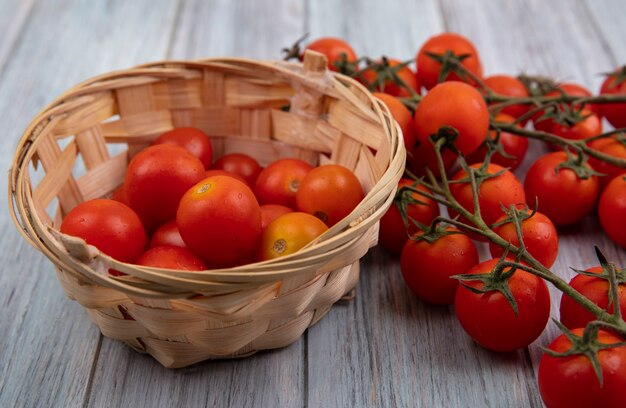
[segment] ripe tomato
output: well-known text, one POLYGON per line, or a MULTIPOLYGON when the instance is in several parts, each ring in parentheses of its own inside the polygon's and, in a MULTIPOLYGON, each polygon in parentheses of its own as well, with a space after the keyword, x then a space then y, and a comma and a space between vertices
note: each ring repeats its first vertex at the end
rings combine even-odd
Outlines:
MULTIPOLYGON (((114 200, 102 199, 93 199, 80 204, 70 211, 63 220, 60 229, 62 233, 81 238, 88 244, 94 246, 104 253, 121 262, 134 262, 145 249, 147 237, 143 226, 138 216, 131 208, 114 200)), ((120 275, 120 272, 110 271, 115 275, 120 275)))
POLYGON ((439 208, 437 203, 433 200, 403 188, 404 187, 412 187, 430 193, 432 192, 422 185, 417 185, 413 180, 402 178, 398 184, 398 191, 394 202, 380 220, 379 233, 379 243, 387 250, 394 253, 400 253, 409 237, 409 236, 418 232, 416 227, 414 221, 427 225, 431 223, 433 219, 439 215, 439 208), (407 225, 403 220, 400 209, 402 205, 406 205, 407 225))
MULTIPOLYGON (((606 279, 578 274, 568 283, 575 289, 598 306, 613 313, 613 304, 609 305, 609 283, 606 279)), ((570 329, 585 327, 591 321, 596 320, 596 317, 581 306, 570 297, 565 294, 561 296, 560 311, 560 322, 570 329)), ((623 315, 626 316, 626 284, 620 283, 618 289, 620 308, 623 315)), ((603 270, 601 266, 594 266, 585 271, 597 274, 601 274, 603 270)))
POLYGON ((181 147, 167 144, 162 144, 148 147, 137 154, 130 162, 125 177, 125 184, 130 205, 145 222, 148 230, 174 218, 180 199, 189 188, 204 178, 205 170, 200 160, 181 147))
POLYGON ((300 211, 316 216, 326 223, 329 227, 334 225, 348 215, 365 197, 359 179, 348 169, 340 165, 330 164, 320 166, 313 169, 302 180, 296 196, 296 208, 300 211))
MULTIPOLYGON (((404 87, 396 83, 390 79, 385 80, 383 84, 376 83, 378 73, 372 69, 368 69, 363 71, 360 78, 368 88, 375 85, 374 90, 383 93, 396 97, 408 97, 412 96, 412 93, 404 87)), ((396 75, 417 94, 420 95, 420 87, 415 73, 407 66, 404 67, 396 71, 396 75)), ((401 61, 394 59, 388 59, 388 64, 391 69, 401 64, 401 61)))
POLYGON ((128 201, 127 190, 126 192, 126 187, 123 182, 116 190, 114 190, 111 196, 111 199, 115 201, 119 202, 128 206, 130 206, 128 201))
POLYGON ((294 211, 293 209, 282 205, 270 204, 260 205, 261 213, 261 220, 262 229, 265 230, 268 225, 274 220, 280 216, 294 211))
MULTIPOLYGON (((512 157, 506 157, 497 151, 491 158, 492 163, 514 170, 521 164, 526 154, 528 147, 528 139, 508 132, 500 132, 498 141, 505 153, 512 157)), ((487 153, 487 146, 483 143, 475 152, 466 157, 467 163, 472 163, 483 162, 487 153)), ((495 118, 495 122, 513 123, 515 119, 511 116, 500 113, 495 118)), ((488 131, 488 139, 495 140, 498 134, 495 130, 488 131)))
MULTIPOLYGON (((522 221, 521 225, 523 241, 528 252, 538 261, 547 268, 551 267, 556 259, 558 254, 558 235, 554 225, 549 218, 537 211, 533 216, 522 221)), ((494 227, 494 232, 515 246, 519 246, 519 242, 514 224, 510 222, 494 227)), ((499 257, 504 253, 504 249, 490 242, 490 253, 494 258, 499 257)), ((502 216, 495 223, 499 223, 505 220, 507 216, 502 216)), ((530 210, 525 212, 530 215, 530 210)))
MULTIPOLYGON (((592 141, 589 145, 592 149, 608 155, 622 159, 626 159, 626 141, 620 138, 612 137, 610 138, 605 138, 592 141)), ((620 174, 626 172, 625 168, 612 165, 601 160, 590 157, 589 159, 589 163, 597 172, 607 175, 605 176, 599 177, 601 188, 603 189, 616 177, 620 174)))
MULTIPOLYGON (((437 178, 441 175, 438 167, 436 154, 432 144, 427 140, 424 144, 416 140, 415 143, 415 148, 407 151, 407 165, 413 172, 416 176, 426 176, 426 169, 429 169, 437 178)), ((448 149, 443 149, 441 152, 444 167, 446 174, 452 169, 457 160, 457 155, 448 149)))
MULTIPOLYGON (((467 273, 470 269, 477 265, 479 260, 477 249, 468 236, 460 233, 442 236, 432 243, 422 240, 417 241, 413 239, 407 241, 402 250, 400 265, 403 278, 413 293, 420 299, 428 303, 442 305, 453 304, 459 282, 450 276, 467 273)), ((447 231, 459 231, 453 228, 447 228, 447 231)), ((424 232, 420 232, 415 237, 421 237, 424 232)))
POLYGON ((315 216, 300 212, 292 212, 280 216, 269 224, 262 234, 259 255, 260 260, 266 260, 284 256, 294 253, 306 245, 319 236, 328 229, 327 225, 315 216))
POLYGON ((261 211, 258 203, 253 193, 248 186, 236 179, 228 176, 215 176, 202 180, 187 191, 180 201, 176 218, 180 233, 187 247, 207 262, 208 266, 226 267, 236 264, 239 260, 248 258, 253 255, 259 238, 261 234, 261 211))
MULTIPOLYGON (((538 378, 539 390, 543 401, 548 408, 567 408, 588 407, 619 408, 624 406, 626 383, 626 347, 616 345, 616 347, 599 350, 597 354, 602 371, 603 385, 601 386, 589 358, 582 354, 574 354, 563 357, 553 357, 546 353, 542 355, 538 370, 538 378)), ((560 353, 566 352, 572 348, 572 343, 565 334, 561 334, 547 348, 560 353)), ((622 342, 621 338, 613 334, 600 330, 597 337, 598 342, 604 344, 612 344, 622 342)), ((583 328, 578 328, 572 331, 578 337, 582 336, 583 328)))
POLYGON ((339 66, 344 58, 342 55, 343 53, 347 62, 354 63, 358 60, 356 54, 350 45, 346 42, 338 38, 328 37, 323 37, 312 42, 307 45, 306 49, 318 52, 323 54, 327 57, 328 63, 328 68, 333 71, 340 72, 339 66))
POLYGON ((626 173, 623 173, 619 176, 614 178, 607 186, 601 195, 598 207, 598 213, 601 225, 607 235, 612 240, 621 247, 626 248, 626 220, 626 173))
MULTIPOLYGON (((508 75, 494 75, 489 77, 484 78, 483 82, 489 89, 499 95, 514 97, 528 97, 528 91, 522 82, 516 78, 508 75)), ((518 104, 505 107, 498 112, 500 113, 509 115, 514 118, 518 118, 528 112, 530 105, 518 104)))
POLYGON ((459 134, 454 144, 462 154, 467 155, 476 150, 486 137, 489 126, 489 114, 484 99, 476 89, 469 85, 458 82, 450 82, 437 85, 422 99, 415 111, 415 128, 417 141, 421 144, 429 144, 429 137, 437 133, 442 126, 449 126, 455 128, 459 134))
POLYGON ((553 122, 550 132, 556 135, 569 140, 579 140, 584 139, 601 134, 602 132, 602 123, 598 116, 585 109, 582 110, 581 115, 585 118, 581 121, 571 126, 566 125, 553 122))
POLYGON ((160 246, 164 246, 164 245, 181 247, 185 248, 186 246, 181 236, 177 225, 175 220, 172 220, 160 226, 153 234, 150 243, 150 248, 154 248, 160 246))
MULTIPOLYGON (((479 77, 482 77, 482 66, 476 49, 472 43, 466 38, 458 34, 452 33, 444 33, 434 36, 427 40, 423 45, 416 56, 417 74, 419 82, 429 90, 437 84, 441 69, 441 64, 427 55, 427 52, 438 54, 442 54, 448 51, 453 52, 455 56, 468 55, 468 57, 462 60, 461 64, 468 70, 479 77)), ((447 81, 460 81, 461 79, 456 73, 452 72, 444 79, 447 81)))
MULTIPOLYGON (((508 208, 512 205, 520 204, 525 202, 525 196, 523 187, 516 177, 511 172, 496 164, 489 164, 486 170, 486 174, 493 175, 503 171, 501 175, 486 179, 481 183, 478 189, 479 197, 478 199, 482 217, 487 224, 493 224, 503 213, 501 206, 508 208)), ((473 211, 473 201, 472 188, 468 175, 465 170, 461 170, 452 177, 452 181, 462 180, 466 179, 466 182, 456 182, 450 184, 450 189, 453 196, 463 207, 470 211, 473 211)), ((481 167, 482 163, 470 164, 471 168, 477 169, 481 167)), ((453 210, 449 210, 450 215, 453 217, 457 215, 453 210)))
POLYGON ((206 178, 219 175, 232 177, 242 182, 247 184, 245 178, 240 175, 236 173, 231 172, 219 169, 210 169, 205 172, 205 178, 206 178))
POLYGON ((263 170, 259 164, 255 159, 248 155, 240 153, 230 153, 232 154, 227 154, 221 157, 214 163, 213 168, 237 174, 244 178, 249 187, 253 187, 259 174, 263 170))
POLYGON ((402 131, 405 148, 410 152, 415 146, 415 142, 414 121, 410 111, 404 105, 404 104, 394 97, 384 93, 373 92, 372 95, 380 99, 388 108, 392 116, 398 123, 402 131))
MULTIPOLYGON (((548 92, 543 96, 552 97, 560 96, 564 94, 570 96, 585 97, 592 96, 591 92, 582 86, 574 83, 564 83, 556 86, 554 90, 548 92)), ((548 118, 539 120, 542 115, 543 115, 544 111, 540 111, 532 115, 533 124, 534 128, 541 131, 550 132, 554 125, 554 121, 548 118)), ((583 108, 595 114, 599 117, 601 116, 599 105, 589 104, 585 104, 583 108)), ((572 106, 571 102, 568 106, 572 106)), ((576 106, 576 108, 580 108, 580 106, 576 106)))
POLYGON ((204 262, 187 249, 181 247, 164 245, 166 246, 158 246, 150 249, 140 256, 136 263, 140 265, 168 269, 178 270, 199 271, 206 270, 207 268, 204 262))
MULTIPOLYGON (((470 337, 485 348, 500 352, 509 352, 528 346, 542 333, 548 321, 550 313, 550 301, 548 289, 546 283, 539 277, 518 269, 508 280, 507 284, 516 302, 518 310, 518 315, 500 291, 495 290, 477 294, 462 286, 458 287, 455 299, 455 309, 457 318, 463 328, 470 337)), ((491 259, 479 264, 467 273, 472 274, 483 274, 491 272, 497 264, 498 259, 491 259)), ((465 281, 464 283, 472 288, 481 289, 485 285, 480 281, 465 281)))
MULTIPOLYGON (((613 95, 621 95, 626 94, 626 66, 617 70, 606 78, 601 87, 600 94, 613 95)), ((621 128, 626 127, 626 102, 617 103, 601 104, 600 110, 609 123, 616 128, 621 128)))
POLYGON ((567 161, 567 154, 561 151, 542 156, 531 166, 526 175, 524 186, 528 205, 533 208, 538 201, 538 210, 547 216, 556 225, 569 225, 579 221, 592 210, 599 191, 599 183, 596 176, 591 176, 586 179, 579 178, 571 168, 556 168, 561 164, 567 161))
POLYGON ((294 208, 296 204, 296 194, 303 179, 313 168, 310 164, 300 159, 294 158, 287 158, 274 161, 259 173, 254 188, 254 192, 260 204, 276 204, 294 208))
POLYGON ((191 127, 183 127, 177 128, 163 134, 153 142, 153 145, 160 144, 170 144, 179 146, 185 149, 200 160, 205 168, 206 170, 211 166, 213 150, 211 142, 207 135, 199 129, 191 127))

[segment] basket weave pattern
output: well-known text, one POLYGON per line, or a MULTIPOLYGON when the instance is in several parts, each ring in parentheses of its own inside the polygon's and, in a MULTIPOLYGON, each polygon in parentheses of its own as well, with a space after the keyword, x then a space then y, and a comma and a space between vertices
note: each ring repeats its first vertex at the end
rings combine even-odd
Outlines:
POLYGON ((20 141, 9 176, 12 216, 23 236, 55 264, 58 278, 67 295, 80 303, 105 336, 124 341, 138 351, 149 353, 166 367, 182 367, 207 359, 245 356, 260 350, 283 347, 297 340, 305 329, 325 315, 333 304, 356 285, 359 275, 359 260, 377 240, 377 222, 391 202, 404 165, 405 156, 400 131, 385 107, 354 80, 327 72, 325 59, 318 54, 308 53, 303 64, 232 59, 218 59, 154 63, 97 77, 74 87, 49 105, 34 119, 20 141), (232 152, 248 153, 264 165, 282 157, 298 157, 313 164, 338 163, 354 171, 367 194, 357 209, 301 251, 286 257, 232 268, 197 272, 171 271, 120 263, 79 239, 63 235, 57 230, 64 215, 79 203, 89 199, 109 196, 122 182, 129 159, 165 131, 182 126, 195 126, 211 136, 215 157, 232 152), (128 275, 115 278, 107 273, 111 267, 128 275))

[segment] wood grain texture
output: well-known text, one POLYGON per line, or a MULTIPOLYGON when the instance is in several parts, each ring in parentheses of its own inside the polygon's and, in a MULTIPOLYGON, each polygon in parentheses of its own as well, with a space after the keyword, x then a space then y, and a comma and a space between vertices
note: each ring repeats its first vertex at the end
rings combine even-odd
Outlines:
POLYGON ((25 23, 31 10, 35 0, 4 0, 0 2, 0 74, 2 74, 4 66, 8 57, 12 52, 25 23))
POLYGON ((606 67, 605 71, 610 71, 612 67, 626 65, 626 47, 624 47, 624 16, 626 16, 626 2, 613 0, 583 0, 584 5, 586 6, 587 18, 590 24, 600 33, 603 40, 601 44, 602 51, 611 57, 613 63, 610 67, 606 67))
MULTIPOLYGON (((5 132, 0 153, 1 168, 8 169, 18 137, 37 111, 68 87, 90 76, 107 71, 159 58, 164 55, 169 33, 168 27, 173 27, 176 3, 167 1, 100 2, 80 1, 53 2, 42 0, 35 4, 6 62, 0 81, 0 123, 5 132)), ((91 369, 98 352, 100 335, 77 305, 66 298, 57 281, 52 264, 20 238, 8 216, 7 200, 0 200, 0 262, 7 266, 0 275, 0 406, 80 406, 89 387, 91 369)), ((2 190, 7 191, 6 178, 1 177, 2 190)))

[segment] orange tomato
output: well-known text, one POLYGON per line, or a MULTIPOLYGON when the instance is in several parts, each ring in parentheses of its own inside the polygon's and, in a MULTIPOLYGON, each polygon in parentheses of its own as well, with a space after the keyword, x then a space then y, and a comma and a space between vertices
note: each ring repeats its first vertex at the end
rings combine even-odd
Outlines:
POLYGON ((297 251, 319 236, 328 229, 327 225, 315 216, 300 212, 293 212, 282 215, 270 223, 264 231, 261 238, 261 245, 259 251, 259 259, 264 260, 273 259, 291 254, 297 251))

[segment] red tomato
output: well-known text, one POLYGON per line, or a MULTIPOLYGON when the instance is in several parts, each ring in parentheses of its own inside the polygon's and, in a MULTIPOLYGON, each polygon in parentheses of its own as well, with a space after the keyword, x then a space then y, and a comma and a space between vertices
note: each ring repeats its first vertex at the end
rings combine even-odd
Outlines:
POLYGON ((422 99, 415 111, 415 124, 416 138, 419 143, 428 145, 430 136, 436 134, 442 126, 449 126, 455 128, 459 134, 454 144, 462 154, 467 155, 476 150, 486 137, 489 126, 489 114, 483 97, 476 89, 469 85, 458 82, 450 82, 437 85, 422 99))
MULTIPOLYGON (((506 157, 498 152, 493 154, 491 158, 491 162, 512 170, 516 169, 522 162, 526 154, 528 147, 528 139, 508 132, 500 132, 498 142, 502 147, 505 153, 512 157, 506 157)), ((467 163, 472 163, 483 162, 487 153, 487 146, 483 143, 475 152, 466 157, 467 163)), ((511 116, 504 114, 498 114, 495 118, 495 122, 513 123, 515 119, 511 116)), ((491 129, 488 134, 488 139, 495 140, 497 136, 497 131, 491 129)))
MULTIPOLYGON (((626 94, 626 67, 622 67, 606 78, 601 87, 600 93, 608 95, 621 95, 626 94)), ((626 127, 626 102, 622 102, 618 103, 601 104, 600 107, 602 113, 609 123, 616 128, 621 128, 626 127)))
POLYGON ((204 262, 187 249, 182 247, 165 245, 152 248, 145 252, 136 262, 139 265, 176 270, 199 271, 206 270, 207 268, 204 262))
MULTIPOLYGON (((521 225, 523 241, 528 252, 538 261, 547 268, 551 267, 556 259, 558 254, 558 235, 554 225, 549 218, 537 211, 533 216, 522 221, 521 225)), ((493 228, 494 232, 515 246, 519 246, 519 242, 514 224, 511 221, 493 228)), ((495 258, 502 256, 504 252, 504 249, 490 242, 490 253, 495 258)), ((499 223, 505 220, 507 216, 502 216, 495 223, 499 223)), ((530 210, 525 212, 529 214, 530 210)))
POLYGON ((259 164, 255 159, 248 155, 239 153, 231 153, 221 157, 214 163, 213 168, 215 169, 224 170, 228 172, 237 174, 244 178, 249 187, 253 187, 259 174, 263 170, 259 164))
POLYGON ((388 108, 392 116, 398 123, 402 131, 405 148, 410 152, 415 146, 415 142, 414 121, 410 111, 404 105, 404 104, 394 97, 384 93, 373 92, 372 95, 380 99, 388 108))
POLYGON ((254 192, 260 204, 276 204, 286 206, 294 209, 296 205, 296 194, 303 179, 313 168, 310 164, 300 159, 294 158, 277 159, 260 172, 254 186, 254 192))
POLYGON ((592 113, 588 110, 584 109, 581 114, 585 119, 571 126, 561 124, 554 122, 550 130, 551 133, 569 140, 579 140, 584 139, 601 134, 602 132, 602 123, 598 116, 592 113))
MULTIPOLYGON (((145 249, 147 237, 143 226, 138 216, 131 208, 114 200, 102 199, 93 199, 80 204, 70 211, 63 220, 60 229, 62 233, 81 238, 88 244, 94 246, 104 253, 121 262, 134 262, 145 249)), ((122 273, 111 271, 115 276, 122 273)))
MULTIPOLYGON (((415 148, 407 151, 407 165, 413 172, 416 176, 426 176, 426 169, 429 169, 437 178, 441 175, 438 167, 436 154, 432 144, 427 140, 424 144, 416 140, 415 143, 415 148)), ((441 152, 444 167, 446 174, 452 169, 457 160, 457 156, 450 149, 443 149, 441 152)))
MULTIPOLYGON (((444 54, 447 50, 453 52, 455 56, 470 55, 461 62, 464 67, 477 76, 482 78, 482 66, 476 49, 472 43, 466 38, 458 34, 452 33, 443 33, 434 36, 427 40, 423 45, 416 56, 417 74, 419 82, 429 90, 437 84, 441 68, 441 64, 430 57, 426 53, 444 54)), ((455 73, 450 73, 445 80, 448 81, 459 81, 462 79, 455 73)))
POLYGON ((179 230, 175 220, 172 220, 160 226, 153 234, 150 243, 150 248, 167 245, 169 246, 186 247, 179 230))
POLYGON ((127 190, 126 192, 126 187, 123 182, 112 194, 111 199, 115 201, 119 202, 128 206, 130 206, 128 201, 127 190))
POLYGON ((206 178, 219 175, 232 177, 242 182, 247 184, 246 179, 240 175, 236 173, 231 172, 219 169, 210 169, 205 172, 205 178, 206 178))
MULTIPOLYGON (((494 75, 483 79, 484 84, 492 91, 499 95, 519 98, 528 97, 528 91, 522 82, 516 78, 508 75, 494 75)), ((508 106, 499 111, 500 113, 509 115, 514 118, 518 118, 528 112, 530 105, 518 104, 509 106, 508 106)))
POLYGON ((387 250, 394 253, 400 253, 409 237, 409 234, 416 234, 418 230, 415 225, 414 221, 427 225, 431 223, 433 219, 439 215, 439 208, 437 203, 433 200, 406 189, 402 189, 402 187, 412 187, 432 194, 427 188, 422 185, 416 185, 413 180, 402 178, 398 184, 398 191, 394 202, 380 220, 379 233, 379 243, 387 250), (405 224, 400 211, 401 201, 406 201, 406 212, 408 224, 405 224))
POLYGON ((344 54, 347 62, 354 63, 358 60, 356 54, 350 45, 346 42, 338 38, 328 37, 323 37, 312 42, 307 45, 306 49, 318 52, 323 54, 327 57, 328 63, 328 68, 333 71, 339 72, 340 70, 338 66, 343 59, 342 54, 344 54))
POLYGON ((619 176, 614 178, 607 186, 601 195, 598 207, 598 213, 601 225, 605 232, 615 243, 626 249, 626 173, 623 173, 619 176))
MULTIPOLYGON (((420 299, 428 303, 442 305, 454 304, 456 290, 459 285, 458 281, 450 276, 467 273, 470 269, 477 265, 479 260, 476 247, 466 235, 459 233, 451 235, 445 235, 431 243, 424 240, 416 241, 412 239, 407 241, 402 251, 400 265, 403 278, 413 293, 420 299)), ((447 228, 448 231, 459 231, 453 228, 447 228)), ((422 236, 424 232, 420 232, 415 237, 422 236)))
MULTIPOLYGON (((609 305, 609 283, 606 279, 578 274, 568 283, 584 296, 603 309, 613 313, 613 304, 609 305)), ((581 306, 569 296, 563 294, 561 298, 560 309, 560 322, 570 329, 584 327, 591 321, 596 320, 596 317, 581 306)), ((618 292, 621 314, 626 316, 626 284, 620 283, 618 287, 618 292)), ((601 274, 603 270, 601 266, 594 266, 585 271, 597 274, 601 274)))
POLYGON ((340 165, 330 164, 320 166, 313 169, 302 180, 296 196, 296 206, 299 211, 314 215, 324 221, 328 226, 332 226, 347 216, 365 197, 359 180, 352 171, 340 165))
MULTIPOLYGON (((377 87, 373 88, 376 91, 397 97, 411 97, 412 93, 402 86, 389 79, 385 80, 383 84, 376 84, 377 78, 377 72, 372 69, 368 69, 363 71, 360 78, 366 86, 371 87, 374 83, 377 87)), ((407 66, 404 67, 396 71, 396 75, 417 94, 420 95, 420 87, 415 73, 407 66)), ((390 68, 400 65, 401 61, 394 59, 388 59, 388 63, 390 68)))
MULTIPOLYGON (((554 90, 547 93, 543 96, 552 97, 560 96, 564 94, 570 96, 585 97, 592 96, 590 91, 580 85, 573 83, 564 83, 558 85, 554 90)), ((541 131, 550 132, 555 123, 550 119, 538 120, 543 115, 544 111, 540 111, 532 115, 533 124, 534 128, 541 131)), ((584 108, 600 117, 599 107, 597 105, 589 104, 585 104, 584 108)), ((580 108, 578 105, 576 108, 580 108)), ((571 103, 568 105, 572 106, 571 103)))
POLYGON ((274 220, 280 216, 294 211, 292 209, 283 205, 269 204, 259 206, 261 210, 262 229, 265 230, 268 225, 274 220))
MULTIPOLYGON (((626 160, 626 141, 613 137, 609 138, 605 138, 592 141, 588 146, 599 152, 624 160, 626 160)), ((616 177, 620 174, 626 172, 626 168, 614 166, 601 160, 590 157, 588 162, 594 170, 607 176, 599 177, 601 188, 603 189, 616 177)))
POLYGON ((599 183, 596 176, 591 176, 586 179, 579 178, 573 170, 568 168, 556 168, 567 160, 567 154, 561 151, 541 156, 529 169, 526 176, 524 186, 528 205, 533 208, 538 201, 538 210, 547 216, 556 225, 569 225, 579 221, 592 210, 599 191, 599 183))
MULTIPOLYGON (((503 170, 503 173, 495 177, 486 179, 481 183, 478 189, 479 195, 479 204, 482 217, 487 224, 492 224, 503 215, 502 206, 508 208, 512 205, 520 204, 525 202, 525 196, 523 187, 516 177, 511 172, 496 164, 489 164, 486 170, 488 174, 493 175, 503 170)), ((469 181, 469 177, 465 170, 461 170, 453 176, 452 181, 467 179, 467 181, 451 183, 450 188, 452 195, 466 210, 473 211, 473 197, 471 184, 469 181)), ((477 169, 481 167, 483 163, 477 163, 470 166, 472 168, 477 169)), ((449 210, 450 215, 454 217, 458 214, 452 210, 449 210)))
MULTIPOLYGON (((517 304, 518 314, 516 315, 514 310, 501 292, 496 290, 478 294, 462 286, 457 289, 455 300, 455 309, 457 318, 463 328, 470 337, 485 348, 495 351, 504 352, 514 351, 529 345, 542 333, 548 321, 550 314, 550 301, 548 289, 546 283, 539 277, 518 269, 508 280, 507 284, 517 304)), ((472 274, 483 274, 491 272, 497 264, 498 259, 491 259, 479 264, 467 273, 472 274)), ((464 283, 473 288, 480 289, 485 285, 480 281, 465 281, 464 283)))
POLYGON ((189 188, 204 178, 205 169, 200 160, 184 149, 178 146, 163 144, 148 147, 137 154, 130 162, 125 177, 125 184, 130 205, 147 224, 148 230, 174 218, 180 199, 189 188))
POLYGON ((300 212, 292 212, 280 216, 270 223, 263 232, 261 239, 261 244, 259 252, 261 260, 266 260, 284 256, 291 254, 299 250, 319 236, 328 229, 327 225, 319 219, 312 215, 300 212))
POLYGON ((153 142, 153 145, 160 144, 170 144, 179 146, 185 149, 200 160, 205 168, 206 170, 211 166, 213 150, 211 142, 207 135, 199 129, 191 127, 183 127, 177 128, 163 134, 153 142))
MULTIPOLYGON (((626 396, 626 347, 622 346, 599 350, 597 354, 602 371, 603 385, 601 386, 589 358, 582 354, 574 354, 563 357, 553 357, 546 353, 542 355, 538 370, 538 381, 540 394, 547 408, 585 408, 589 407, 618 408, 623 407, 626 396)), ((572 348, 572 342, 563 334, 557 337, 547 348, 561 354, 572 348)), ((597 337, 597 342, 604 344, 611 344, 623 342, 621 338, 613 334, 600 330, 597 337)), ((581 337, 584 329, 579 328, 572 331, 576 336, 581 337)))
POLYGON ((215 176, 202 180, 187 191, 180 201, 176 218, 180 233, 187 247, 207 262, 208 266, 227 267, 235 264, 240 260, 252 257, 261 234, 261 211, 258 203, 253 193, 248 186, 236 179, 228 176, 215 176))

